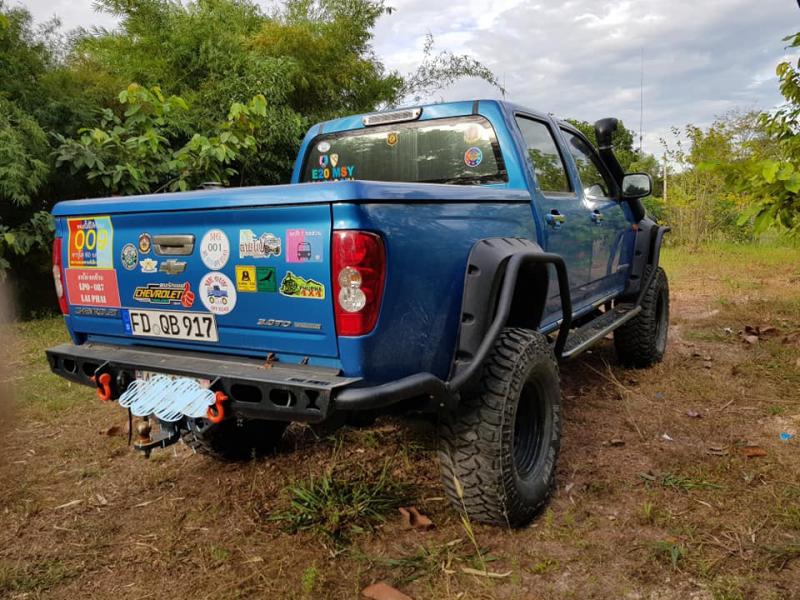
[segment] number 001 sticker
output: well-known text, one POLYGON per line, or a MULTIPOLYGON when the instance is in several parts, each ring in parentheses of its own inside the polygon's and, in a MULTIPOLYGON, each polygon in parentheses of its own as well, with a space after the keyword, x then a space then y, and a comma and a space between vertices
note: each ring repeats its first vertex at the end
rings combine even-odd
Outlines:
POLYGON ((223 268, 227 262, 230 255, 230 246, 229 241, 225 233, 219 229, 212 229, 207 232, 202 239, 200 247, 201 258, 206 267, 212 270, 218 270, 223 268))
POLYGON ((68 267, 93 268, 113 268, 113 228, 109 216, 68 219, 69 240, 68 261, 68 267))

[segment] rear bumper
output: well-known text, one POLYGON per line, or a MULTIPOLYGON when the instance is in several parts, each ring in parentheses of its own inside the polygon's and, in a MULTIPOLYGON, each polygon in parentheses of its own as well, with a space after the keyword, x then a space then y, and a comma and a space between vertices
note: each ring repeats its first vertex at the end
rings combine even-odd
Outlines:
POLYGON ((312 422, 322 422, 334 408, 341 410, 373 410, 384 408, 407 399, 425 396, 431 404, 444 405, 448 396, 446 383, 428 373, 419 373, 375 387, 354 387, 361 379, 341 376, 336 369, 273 362, 268 366, 256 359, 173 350, 91 343, 80 345, 66 343, 46 350, 49 365, 53 372, 74 382, 96 387, 96 377, 103 373, 111 374, 112 397, 117 398, 136 377, 136 371, 151 371, 210 380, 212 389, 224 392, 229 397, 231 413, 247 418, 312 422))
POLYGON ((104 373, 111 374, 112 397, 117 398, 135 378, 137 370, 158 372, 211 380, 214 391, 223 391, 229 398, 231 412, 244 417, 261 419, 318 422, 324 420, 331 408, 332 398, 337 389, 356 383, 359 379, 340 376, 337 370, 306 365, 293 365, 274 363, 269 366, 259 360, 221 355, 210 356, 203 353, 89 343, 81 345, 66 343, 46 350, 47 358, 53 372, 75 382, 96 387, 95 376, 104 373))

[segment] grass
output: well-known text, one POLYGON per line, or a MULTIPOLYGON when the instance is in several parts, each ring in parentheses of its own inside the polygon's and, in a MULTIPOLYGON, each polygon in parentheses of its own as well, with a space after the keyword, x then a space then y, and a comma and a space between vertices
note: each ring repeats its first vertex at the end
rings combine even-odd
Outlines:
POLYGON ((680 475, 672 473, 664 473, 658 481, 662 487, 689 493, 687 492, 698 490, 720 490, 724 488, 722 485, 704 480, 680 475))
POLYGON ((12 593, 25 594, 45 592, 71 579, 78 573, 60 560, 47 560, 41 562, 25 565, 15 565, 0 563, 0 597, 5 593, 12 593))
POLYGON ((365 470, 346 476, 328 471, 320 477, 312 477, 289 487, 290 509, 275 514, 271 519, 285 523, 289 532, 311 531, 324 535, 341 544, 347 543, 353 535, 371 531, 386 520, 387 516, 409 500, 411 491, 408 486, 396 481, 389 472, 389 462, 376 474, 370 474, 365 470))

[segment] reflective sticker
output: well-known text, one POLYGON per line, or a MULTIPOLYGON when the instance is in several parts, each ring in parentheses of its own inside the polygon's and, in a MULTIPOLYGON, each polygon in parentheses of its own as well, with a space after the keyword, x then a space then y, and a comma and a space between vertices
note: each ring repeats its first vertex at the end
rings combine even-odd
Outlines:
POLYGON ((233 282, 225 274, 218 272, 212 272, 207 274, 201 279, 200 286, 200 295, 203 305, 211 312, 220 315, 225 315, 235 308, 237 297, 237 293, 233 282))
POLYGON ((127 270, 134 270, 138 263, 138 252, 136 248, 132 243, 128 243, 122 248, 121 255, 121 262, 123 267, 127 270))
POLYGON ((157 271, 158 261, 150 258, 145 258, 140 260, 141 272, 150 274, 151 273, 156 273, 157 271))
POLYGON ((149 254, 152 244, 151 236, 147 233, 141 233, 138 239, 138 245, 139 251, 143 254, 149 254))
POLYGON ((256 269, 257 291, 260 292, 268 292, 273 293, 277 291, 277 286, 276 271, 274 267, 268 267, 258 266, 256 269))
POLYGON ((113 268, 114 264, 113 257, 113 229, 110 216, 99 216, 97 217, 68 219, 69 240, 68 245, 68 267, 99 268, 113 268))
POLYGON ((464 160, 465 164, 469 167, 477 167, 482 161, 482 152, 480 148, 475 147, 471 147, 465 152, 464 156, 464 160))
POLYGON ((239 258, 262 258, 277 257, 281 255, 281 238, 269 232, 257 236, 252 229, 244 229, 239 231, 239 258))
POLYGON ((330 143, 326 141, 321 141, 317 146, 317 151, 320 153, 325 153, 329 151, 331 147, 330 143))
POLYGON ((339 158, 339 155, 336 153, 332 153, 330 156, 330 162, 332 167, 337 167, 339 158))
POLYGON ((291 229, 286 231, 286 259, 288 263, 313 262, 322 262, 323 258, 323 237, 321 231, 311 231, 300 229, 291 229))
POLYGON ((186 308, 191 308, 195 299, 195 295, 191 290, 189 281, 182 283, 151 283, 144 286, 139 286, 135 288, 133 298, 137 302, 160 305, 177 305, 186 308))
POLYGON ((66 269, 66 276, 68 297, 70 304, 89 306, 121 307, 116 271, 112 269, 66 269))
POLYGON ((252 265, 236 265, 235 269, 236 275, 236 289, 240 292, 257 292, 256 281, 256 267, 252 265))
POLYGON ((201 259, 206 266, 212 270, 218 270, 224 267, 227 262, 230 255, 230 248, 229 241, 225 233, 219 229, 212 229, 207 232, 202 239, 200 246, 201 259))
POLYGON ((398 134, 395 132, 390 132, 387 136, 386 141, 389 146, 392 147, 396 145, 398 141, 398 134))
POLYGON ((319 299, 321 300, 325 298, 325 289, 324 285, 312 279, 308 279, 295 275, 291 271, 287 271, 281 283, 280 290, 280 294, 289 297, 319 299))

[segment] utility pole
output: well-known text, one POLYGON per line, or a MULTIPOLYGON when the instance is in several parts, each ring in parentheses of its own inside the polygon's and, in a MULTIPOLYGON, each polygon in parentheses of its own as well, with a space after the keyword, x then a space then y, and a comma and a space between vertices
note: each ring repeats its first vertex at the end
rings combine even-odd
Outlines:
POLYGON ((666 205, 667 199, 667 188, 668 166, 667 157, 665 153, 664 157, 663 172, 663 200, 666 205))
POLYGON ((639 153, 641 157, 643 147, 643 90, 644 68, 644 49, 642 46, 641 51, 641 59, 640 82, 640 116, 639 139, 639 153))

